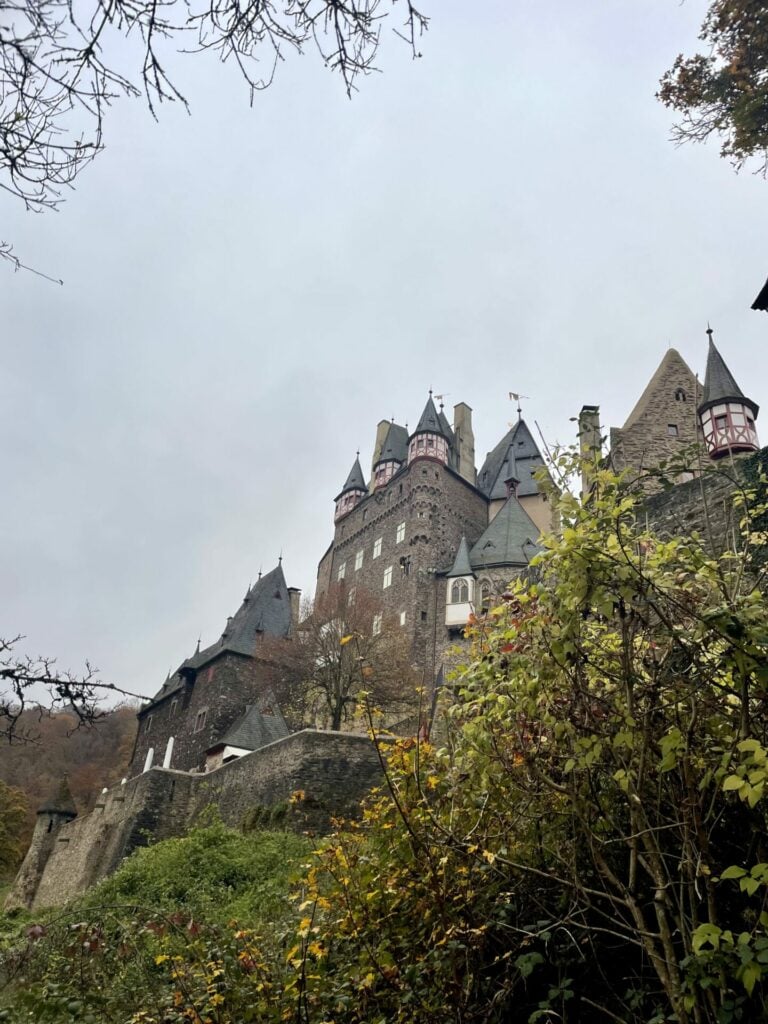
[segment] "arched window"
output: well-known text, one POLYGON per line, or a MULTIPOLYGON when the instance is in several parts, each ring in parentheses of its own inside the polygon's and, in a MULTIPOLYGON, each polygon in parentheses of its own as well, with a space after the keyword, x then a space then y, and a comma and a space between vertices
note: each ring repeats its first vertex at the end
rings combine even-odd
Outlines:
POLYGON ((686 392, 681 388, 677 388, 674 394, 675 400, 679 402, 686 402, 686 392))
POLYGON ((454 581, 451 586, 451 603, 456 604, 469 602, 469 586, 466 579, 459 578, 454 581))

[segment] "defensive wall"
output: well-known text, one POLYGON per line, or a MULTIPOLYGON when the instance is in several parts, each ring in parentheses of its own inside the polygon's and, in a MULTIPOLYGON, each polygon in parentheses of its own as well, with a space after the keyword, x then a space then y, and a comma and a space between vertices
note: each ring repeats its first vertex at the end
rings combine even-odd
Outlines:
POLYGON ((290 826, 301 831, 329 832, 333 816, 354 813, 361 799, 383 778, 377 749, 367 736, 304 729, 203 775, 155 767, 102 795, 91 813, 60 824, 40 814, 32 843, 5 905, 35 908, 63 905, 111 873, 130 852, 148 843, 184 834, 207 806, 214 805, 227 825, 238 826, 250 817, 283 807, 294 797, 290 826))

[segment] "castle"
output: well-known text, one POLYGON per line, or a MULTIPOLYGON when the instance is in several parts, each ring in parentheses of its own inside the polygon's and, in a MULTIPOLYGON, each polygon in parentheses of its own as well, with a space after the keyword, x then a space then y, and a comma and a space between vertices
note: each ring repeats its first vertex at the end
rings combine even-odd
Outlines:
MULTIPOLYGON (((309 796, 303 824, 323 830, 332 812, 355 804, 378 777, 379 767, 372 744, 362 735, 290 728, 272 691, 268 638, 296 639, 301 628, 298 590, 287 586, 281 563, 252 585, 216 643, 189 656, 138 712, 138 733, 126 783, 104 796, 90 815, 79 818, 65 785, 39 812, 37 829, 8 902, 32 906, 61 903, 108 873, 150 833, 157 837, 180 834, 206 803, 217 803, 224 820, 237 825, 249 808, 274 806, 299 789, 309 796)), ((386 419, 378 424, 367 483, 358 455, 335 501, 333 540, 318 565, 317 595, 341 590, 351 602, 362 589, 377 598, 369 629, 374 633, 385 627, 400 630, 430 687, 436 686, 450 646, 459 639, 470 613, 481 611, 532 559, 541 533, 554 528, 543 457, 522 415, 476 469, 471 407, 462 402, 455 406, 452 425, 431 392, 414 431, 386 419)), ((715 345, 711 333, 703 388, 677 351, 669 349, 622 427, 610 430, 609 464, 640 475, 697 441, 710 463, 758 451, 757 404, 742 392, 715 345)), ((677 473, 677 486, 661 494, 650 478, 645 481, 647 514, 662 530, 689 532, 701 524, 703 487, 716 496, 720 512, 714 516, 723 543, 730 539, 732 504, 726 477, 697 480, 701 467, 694 464, 677 473)), ((596 454, 602 447, 598 405, 584 405, 578 418, 581 447, 596 454)))

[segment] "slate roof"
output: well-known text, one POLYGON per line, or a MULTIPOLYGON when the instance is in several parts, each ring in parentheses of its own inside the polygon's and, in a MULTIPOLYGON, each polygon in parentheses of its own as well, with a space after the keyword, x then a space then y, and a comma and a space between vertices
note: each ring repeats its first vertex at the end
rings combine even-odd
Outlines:
POLYGON ((357 490, 367 491, 367 485, 365 482, 358 455, 341 490, 337 496, 336 500, 348 491, 357 490))
POLYGON ((545 465, 544 461, 529 429, 522 418, 516 423, 488 455, 478 474, 476 487, 490 500, 502 499, 507 497, 506 480, 512 475, 520 482, 516 493, 521 497, 539 494, 539 485, 532 475, 545 465))
POLYGON ((406 461, 408 453, 408 432, 406 428, 393 422, 389 428, 376 464, 386 461, 397 461, 401 463, 406 461))
POLYGON ((731 399, 738 399, 752 408, 756 415, 758 409, 757 405, 745 396, 739 387, 710 336, 702 403, 699 408, 702 410, 717 403, 731 399))
POLYGON ((756 310, 768 311, 768 279, 750 308, 756 310))
POLYGON ((446 575, 450 577, 472 576, 473 574, 470 562, 470 555, 466 537, 462 536, 458 550, 452 567, 446 575))
POLYGON ((185 673, 189 670, 198 670, 223 653, 230 652, 246 655, 253 655, 257 637, 261 632, 277 636, 287 636, 291 627, 291 603, 281 563, 276 568, 259 579, 248 591, 235 615, 228 620, 226 628, 219 640, 185 660, 168 679, 140 713, 146 712, 151 706, 183 688, 185 673))
POLYGON ((76 817, 78 812, 69 787, 67 778, 65 775, 59 784, 48 796, 42 803, 37 812, 38 814, 47 813, 55 813, 72 817, 76 817))
POLYGON ((289 730, 279 710, 276 714, 263 714, 256 705, 248 705, 245 711, 215 743, 208 748, 208 752, 222 746, 230 746, 253 751, 289 735, 289 730))
POLYGON ((510 496, 470 551, 470 564, 474 570, 493 567, 527 565, 540 548, 534 541, 540 532, 514 495, 510 496))
POLYGON ((450 440, 451 436, 450 427, 447 434, 436 409, 431 394, 430 394, 419 421, 416 428, 411 436, 421 433, 427 432, 439 434, 444 436, 450 440))

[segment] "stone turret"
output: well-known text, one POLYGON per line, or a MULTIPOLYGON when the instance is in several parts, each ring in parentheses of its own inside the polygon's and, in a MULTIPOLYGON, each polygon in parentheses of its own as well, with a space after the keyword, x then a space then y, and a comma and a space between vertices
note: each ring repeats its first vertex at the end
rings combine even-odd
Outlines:
POLYGON ((336 498, 335 521, 337 521, 350 512, 368 493, 368 488, 365 482, 359 460, 359 452, 342 489, 336 498))
POLYGON ((31 907, 48 860, 57 842, 61 838, 59 832, 62 826, 77 817, 77 809, 71 794, 66 775, 37 811, 37 819, 30 845, 18 874, 5 902, 6 911, 17 907, 31 907))
POLYGON ((710 458, 719 459, 726 455, 757 451, 759 446, 755 423, 759 409, 758 405, 749 398, 745 397, 713 342, 711 327, 708 331, 709 345, 703 399, 698 409, 703 434, 710 458))

